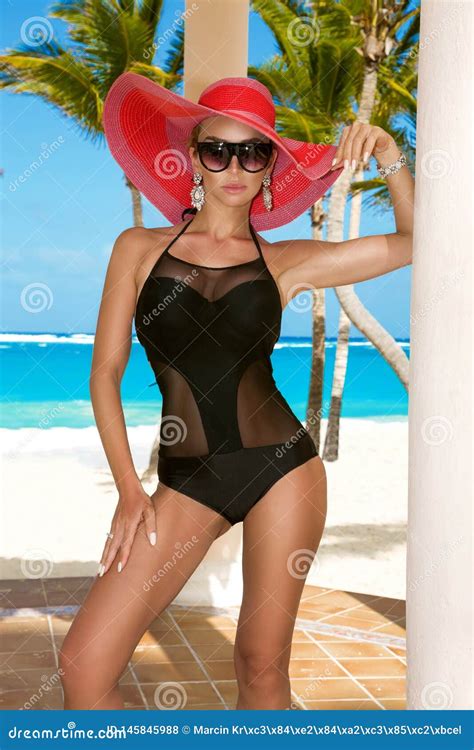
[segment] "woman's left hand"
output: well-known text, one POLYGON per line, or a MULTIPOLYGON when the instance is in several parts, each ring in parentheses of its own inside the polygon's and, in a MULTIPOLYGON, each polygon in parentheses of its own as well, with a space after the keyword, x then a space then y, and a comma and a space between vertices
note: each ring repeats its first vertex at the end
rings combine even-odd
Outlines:
POLYGON ((371 154, 375 157, 381 166, 385 166, 397 160, 400 152, 395 141, 386 131, 379 127, 354 121, 351 125, 344 127, 331 170, 350 166, 353 171, 361 159, 366 167, 371 154))

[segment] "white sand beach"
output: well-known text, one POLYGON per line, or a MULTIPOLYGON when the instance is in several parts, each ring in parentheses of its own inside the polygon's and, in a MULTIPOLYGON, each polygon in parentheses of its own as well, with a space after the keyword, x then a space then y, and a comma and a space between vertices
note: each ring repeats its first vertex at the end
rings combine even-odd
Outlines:
MULTIPOLYGON (((3 476, 1 559, 1 574, 2 579, 30 577, 95 575, 105 538, 116 503, 117 495, 96 428, 73 429, 57 427, 49 429, 0 429, 3 476)), ((345 418, 341 421, 340 458, 334 463, 325 463, 328 479, 328 512, 325 530, 319 550, 308 577, 308 583, 352 591, 405 599, 405 547, 407 510, 408 424, 406 420, 383 421, 345 418)), ((139 473, 145 469, 156 428, 152 426, 128 427, 128 434, 136 467, 139 473)), ((218 548, 203 561, 201 570, 192 577, 197 584, 202 577, 220 573, 212 567, 228 565, 222 552, 229 546, 227 536, 241 533, 240 523, 215 543, 218 548)), ((204 587, 213 604, 239 604, 239 565, 234 565, 234 582, 225 574, 226 592, 218 585, 204 587)), ((157 484, 145 486, 151 492, 157 484)), ((187 600, 184 589, 180 599, 187 600)), ((323 436, 327 424, 323 419, 323 436)))

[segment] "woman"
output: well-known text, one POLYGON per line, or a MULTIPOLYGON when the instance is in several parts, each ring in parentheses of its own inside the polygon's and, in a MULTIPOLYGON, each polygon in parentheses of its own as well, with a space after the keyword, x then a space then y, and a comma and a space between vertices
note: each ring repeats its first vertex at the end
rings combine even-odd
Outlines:
POLYGON ((136 74, 127 73, 118 78, 107 97, 103 120, 111 151, 132 182, 172 221, 171 227, 125 229, 115 242, 106 277, 95 339, 91 379, 91 396, 97 425, 118 491, 118 501, 96 578, 62 645, 60 657, 66 708, 124 708, 117 683, 145 629, 177 596, 214 541, 236 523, 243 522, 243 563, 244 593, 237 631, 234 662, 239 689, 237 709, 280 709, 290 707, 289 660, 295 619, 305 581, 301 574, 291 575, 290 561, 298 551, 317 552, 326 517, 326 480, 324 466, 309 435, 276 388, 269 357, 279 334, 282 309, 303 284, 321 288, 350 284, 383 274, 412 262, 413 180, 395 143, 381 128, 357 124, 345 128, 338 147, 282 139, 274 130, 275 112, 269 90, 249 78, 222 79, 204 90, 197 105, 136 74), (254 230, 280 226, 302 213, 328 189, 345 167, 373 154, 386 172, 396 220, 396 232, 335 243, 309 240, 264 241, 254 230), (130 352, 132 319, 163 396, 157 488, 150 496, 145 492, 133 465, 120 400, 120 383, 130 352), (176 560, 176 545, 187 551, 176 560))

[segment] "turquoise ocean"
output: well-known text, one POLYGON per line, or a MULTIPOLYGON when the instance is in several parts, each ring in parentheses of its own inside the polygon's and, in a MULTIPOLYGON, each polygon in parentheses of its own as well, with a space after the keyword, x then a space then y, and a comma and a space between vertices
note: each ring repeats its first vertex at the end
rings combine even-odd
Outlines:
MULTIPOLYGON (((93 334, 30 333, 4 333, 0 335, 1 363, 1 427, 13 429, 36 427, 46 429, 56 427, 84 428, 95 424, 89 396, 89 377, 93 345, 93 334)), ((387 420, 403 420, 407 418, 408 404, 407 392, 389 366, 374 347, 365 340, 352 339, 350 343, 346 381, 343 396, 342 417, 387 420)), ((143 348, 133 336, 130 358, 121 385, 121 396, 127 426, 156 424, 161 411, 161 395, 143 348)), ((311 353, 311 342, 310 338, 281 337, 272 354, 272 361, 275 381, 298 418, 304 422, 308 394, 311 353)), ((325 377, 323 418, 328 416, 336 345, 335 339, 327 339, 326 344, 325 377)), ((409 357, 409 342, 402 339, 399 343, 409 357)))

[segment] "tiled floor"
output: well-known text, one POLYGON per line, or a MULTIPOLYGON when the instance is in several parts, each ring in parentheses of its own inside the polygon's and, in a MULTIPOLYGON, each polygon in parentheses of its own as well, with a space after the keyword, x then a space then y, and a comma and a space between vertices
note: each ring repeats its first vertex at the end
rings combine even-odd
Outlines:
MULTIPOLYGON (((298 613, 291 655, 290 676, 294 709, 405 709, 405 601, 310 586, 306 585, 298 613)), ((171 605, 152 624, 141 639, 120 682, 126 709, 234 709, 237 699, 237 686, 233 663, 233 647, 239 610, 235 608, 224 610, 171 605)), ((30 708, 53 709, 62 708, 62 690, 57 667, 57 652, 73 618, 91 583, 90 577, 0 582, 0 629, 0 708, 30 708)))

